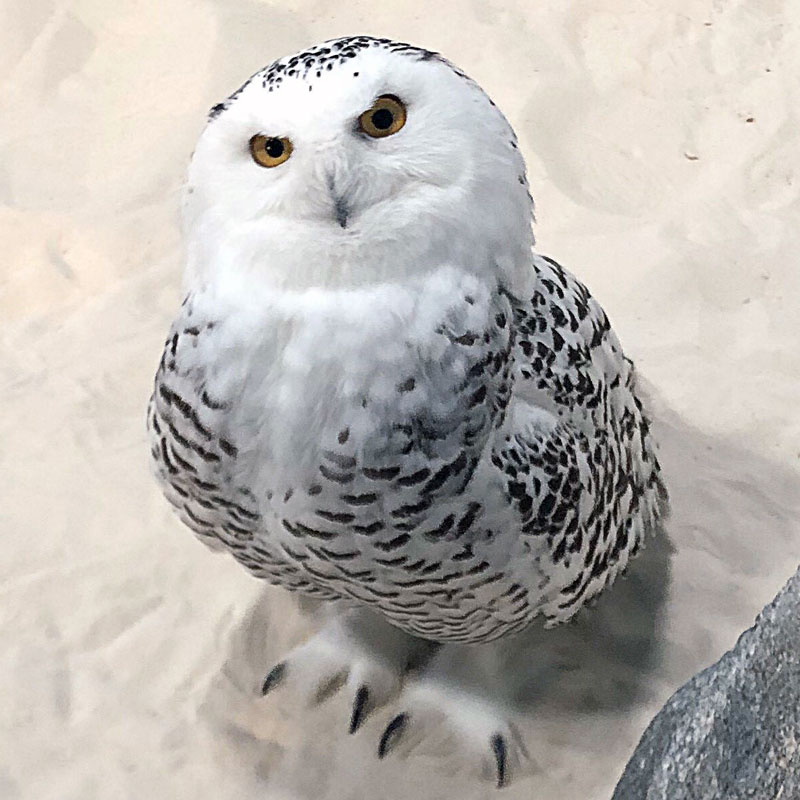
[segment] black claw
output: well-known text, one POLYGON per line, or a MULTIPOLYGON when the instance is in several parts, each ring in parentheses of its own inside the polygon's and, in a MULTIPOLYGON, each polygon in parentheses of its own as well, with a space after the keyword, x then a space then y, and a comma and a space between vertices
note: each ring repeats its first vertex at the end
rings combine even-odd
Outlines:
POLYGON ((495 758, 497 781, 497 788, 502 788, 506 782, 506 778, 507 746, 504 738, 501 734, 497 733, 490 736, 490 745, 495 758))
POLYGON ((286 669, 286 662, 280 662, 275 665, 265 678, 261 688, 262 695, 265 695, 277 686, 284 677, 286 669))
POLYGON ((357 691, 355 697, 350 720, 349 733, 352 734, 356 732, 363 720, 365 708, 369 698, 369 689, 365 686, 361 686, 357 691))
POLYGON ((408 720, 408 713, 400 713, 392 719, 384 731, 381 737, 378 750, 378 756, 381 760, 388 752, 391 744, 398 740, 408 720))
POLYGON ((318 686, 317 690, 314 697, 314 701, 319 704, 323 703, 340 689, 345 683, 347 676, 347 671, 341 671, 330 676, 325 682, 318 686))

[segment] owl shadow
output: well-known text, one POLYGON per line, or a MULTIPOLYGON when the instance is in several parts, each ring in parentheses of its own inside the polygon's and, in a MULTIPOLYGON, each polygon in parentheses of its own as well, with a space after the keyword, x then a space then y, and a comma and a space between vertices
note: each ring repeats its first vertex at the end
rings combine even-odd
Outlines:
MULTIPOLYGON (((529 750, 537 755, 537 784, 543 790, 551 778, 564 798, 586 796, 588 781, 611 786, 647 721, 674 689, 725 651, 794 570, 800 557, 800 475, 749 451, 734 440, 708 435, 690 426, 669 410, 656 407, 654 429, 670 497, 670 517, 615 584, 602 593, 595 606, 583 609, 572 622, 548 630, 536 625, 519 635, 475 651, 475 663, 467 656, 452 679, 466 688, 477 679, 473 664, 488 658, 497 677, 497 700, 512 708, 529 750), (598 735, 606 736, 612 718, 616 750, 597 747, 598 735), (576 779, 574 793, 564 781, 564 770, 592 778, 576 779), (558 760, 560 773, 548 777, 547 756, 558 760)), ((350 766, 331 770, 334 763, 358 764, 362 779, 378 770, 373 745, 393 709, 377 710, 356 738, 344 735, 349 710, 344 696, 335 696, 319 709, 300 708, 291 697, 260 698, 257 690, 268 668, 293 645, 305 639, 314 628, 314 611, 279 589, 266 588, 247 614, 224 631, 225 663, 207 693, 202 709, 219 745, 249 763, 261 782, 270 778, 299 796, 362 797, 350 766), (318 736, 321 730, 340 732, 342 736, 318 736)), ((407 797, 415 786, 428 798, 427 781, 459 774, 456 754, 453 763, 418 761, 419 770, 409 771, 383 763, 374 780, 386 781, 385 798, 407 797)), ((514 785, 506 796, 517 796, 514 785)))
POLYGON ((651 673, 658 669, 663 645, 662 626, 665 605, 668 599, 673 548, 665 526, 652 533, 644 549, 631 563, 627 570, 591 604, 583 609, 569 622, 550 629, 537 624, 510 640, 496 644, 497 674, 503 675, 503 685, 496 690, 504 701, 522 714, 529 714, 540 706, 580 715, 603 710, 621 711, 639 702, 648 684, 651 673))

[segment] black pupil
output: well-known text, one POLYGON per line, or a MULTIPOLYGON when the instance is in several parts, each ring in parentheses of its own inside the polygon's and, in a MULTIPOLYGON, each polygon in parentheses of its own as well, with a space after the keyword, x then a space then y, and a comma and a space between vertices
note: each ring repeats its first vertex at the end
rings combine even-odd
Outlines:
POLYGON ((374 127, 380 130, 386 130, 392 125, 394 118, 392 112, 384 108, 382 108, 375 111, 372 115, 371 120, 374 127))
POLYGON ((284 144, 280 139, 274 138, 266 140, 265 148, 266 153, 272 158, 278 158, 284 154, 284 144))

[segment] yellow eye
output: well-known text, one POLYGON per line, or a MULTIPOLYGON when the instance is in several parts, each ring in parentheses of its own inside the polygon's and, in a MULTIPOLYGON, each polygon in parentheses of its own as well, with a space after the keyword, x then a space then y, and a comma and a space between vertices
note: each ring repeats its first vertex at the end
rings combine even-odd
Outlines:
POLYGON ((381 138, 395 134, 404 126, 406 119, 406 109, 403 103, 396 97, 392 95, 382 95, 376 99, 371 108, 361 114, 359 118, 359 124, 361 131, 374 138, 381 138))
POLYGON ((287 161, 292 153, 292 145, 290 139, 283 137, 267 137, 260 134, 252 136, 249 142, 250 152, 254 161, 262 167, 275 167, 287 161))

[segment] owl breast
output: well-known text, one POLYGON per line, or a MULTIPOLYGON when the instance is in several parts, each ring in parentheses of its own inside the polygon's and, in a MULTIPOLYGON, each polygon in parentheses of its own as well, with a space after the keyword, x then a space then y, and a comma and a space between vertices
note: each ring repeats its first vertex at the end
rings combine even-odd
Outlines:
POLYGON ((512 388, 510 307, 505 296, 464 275, 391 295, 354 298, 303 314, 303 307, 277 309, 256 327, 244 319, 205 318, 196 297, 189 300, 167 343, 150 409, 153 459, 167 495, 185 522, 207 542, 226 548, 256 575, 297 590, 379 604, 385 614, 418 633, 442 636, 442 620, 454 613, 450 638, 459 638, 471 597, 476 609, 507 587, 498 585, 494 551, 500 522, 491 502, 493 487, 482 457, 502 421, 512 388))

